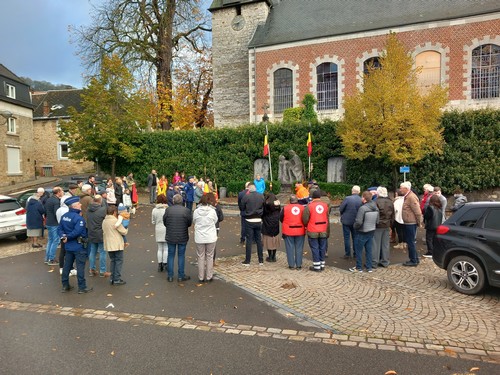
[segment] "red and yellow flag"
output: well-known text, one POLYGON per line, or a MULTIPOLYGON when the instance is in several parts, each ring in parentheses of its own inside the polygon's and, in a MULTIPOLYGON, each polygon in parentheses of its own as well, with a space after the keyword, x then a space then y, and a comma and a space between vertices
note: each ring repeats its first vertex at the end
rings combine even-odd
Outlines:
POLYGON ((311 132, 308 133, 307 148, 308 156, 311 156, 312 152, 312 145, 311 132))
POLYGON ((264 140, 263 156, 267 156, 269 153, 269 151, 268 136, 266 133, 264 140))

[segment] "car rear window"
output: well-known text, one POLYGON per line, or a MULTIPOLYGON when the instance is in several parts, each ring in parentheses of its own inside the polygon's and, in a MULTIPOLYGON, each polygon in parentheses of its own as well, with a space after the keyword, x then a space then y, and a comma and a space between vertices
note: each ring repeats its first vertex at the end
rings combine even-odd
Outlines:
POLYGON ((20 206, 16 200, 0 200, 0 212, 4 212, 16 210, 16 209, 20 208, 20 206))
POLYGON ((487 229, 500 230, 500 209, 491 209, 488 213, 485 219, 484 224, 484 228, 487 229))
POLYGON ((456 225, 460 226, 469 227, 474 227, 483 214, 485 210, 484 208, 471 208, 463 213, 456 221, 456 225))

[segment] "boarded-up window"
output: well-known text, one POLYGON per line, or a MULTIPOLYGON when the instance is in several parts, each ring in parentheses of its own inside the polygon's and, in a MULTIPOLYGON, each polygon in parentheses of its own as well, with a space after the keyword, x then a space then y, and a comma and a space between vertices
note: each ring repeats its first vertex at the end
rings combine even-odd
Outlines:
POLYGON ((441 53, 434 51, 426 51, 421 53, 416 56, 416 66, 421 67, 421 71, 418 77, 418 84, 422 93, 428 92, 432 85, 440 85, 441 81, 441 53))

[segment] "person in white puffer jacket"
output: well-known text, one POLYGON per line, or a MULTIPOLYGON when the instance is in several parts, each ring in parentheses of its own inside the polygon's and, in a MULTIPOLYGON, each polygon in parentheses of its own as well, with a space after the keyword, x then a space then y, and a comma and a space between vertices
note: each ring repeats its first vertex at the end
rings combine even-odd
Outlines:
POLYGON ((201 197, 199 204, 193 213, 193 217, 195 241, 198 259, 198 278, 199 282, 211 282, 213 279, 213 257, 217 239, 217 234, 216 225, 218 218, 214 207, 208 204, 208 200, 206 195, 201 197))

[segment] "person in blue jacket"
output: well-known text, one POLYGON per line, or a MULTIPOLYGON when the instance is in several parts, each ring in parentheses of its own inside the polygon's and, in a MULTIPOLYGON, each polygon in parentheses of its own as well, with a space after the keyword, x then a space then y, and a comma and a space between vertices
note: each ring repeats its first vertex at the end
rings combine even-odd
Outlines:
POLYGON ((192 209, 194 201, 194 176, 190 176, 187 183, 185 184, 184 189, 186 197, 186 206, 188 209, 192 211, 192 209))
POLYGON ((65 245, 66 254, 61 278, 62 284, 62 293, 69 291, 74 288, 69 283, 69 274, 73 264, 76 261, 78 285, 78 293, 82 294, 90 292, 94 289, 86 286, 85 273, 85 264, 88 256, 87 247, 87 233, 85 220, 81 215, 81 207, 80 198, 76 196, 72 196, 65 200, 65 204, 69 207, 69 211, 62 216, 58 228, 58 234, 61 240, 65 245))
POLYGON ((264 194, 266 186, 265 185, 265 180, 258 174, 257 174, 255 179, 254 182, 256 190, 256 192, 261 193, 259 194, 264 194))

